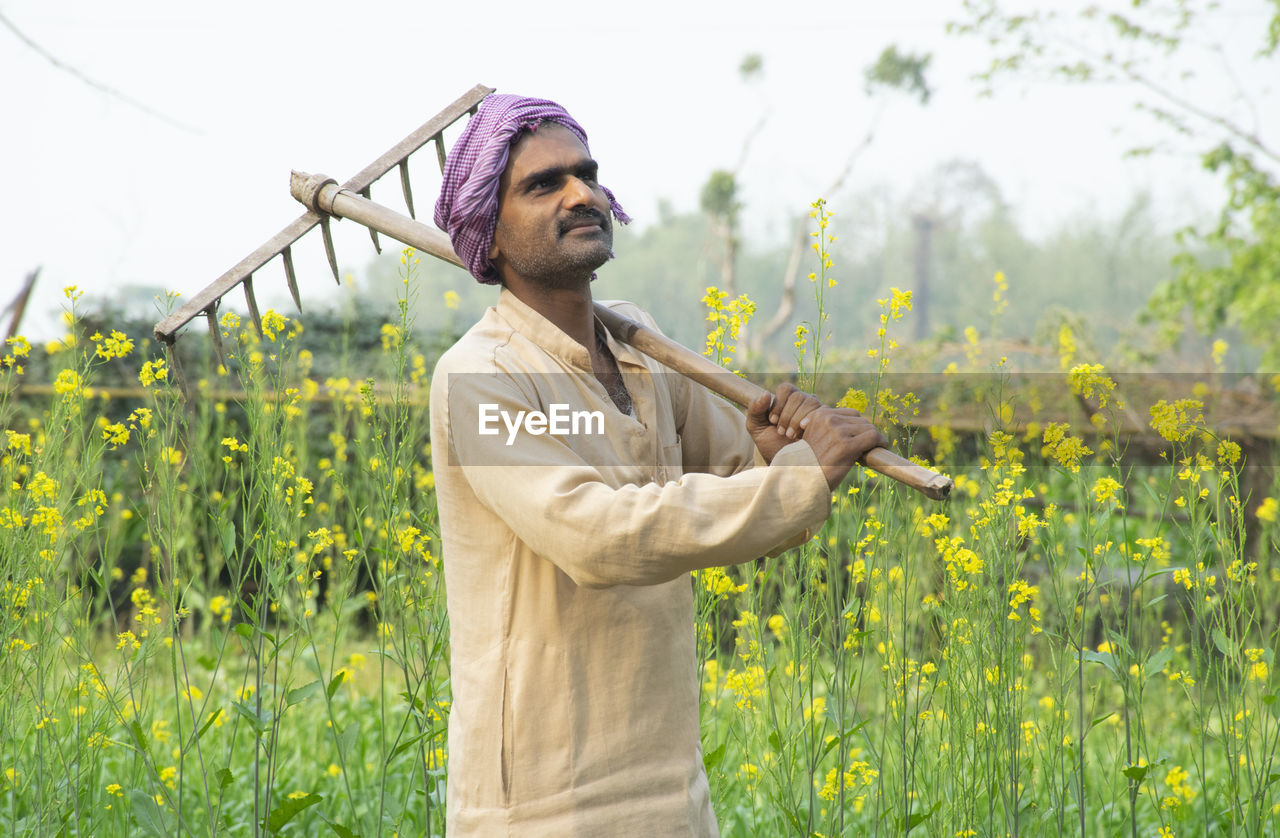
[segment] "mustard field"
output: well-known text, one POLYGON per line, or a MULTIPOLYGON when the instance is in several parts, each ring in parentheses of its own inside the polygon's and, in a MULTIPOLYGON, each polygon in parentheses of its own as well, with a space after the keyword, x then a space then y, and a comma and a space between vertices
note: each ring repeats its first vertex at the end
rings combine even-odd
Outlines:
MULTIPOLYGON (((940 376, 923 392, 904 390, 894 337, 912 302, 901 290, 880 302, 878 345, 842 348, 821 316, 826 271, 813 275, 819 315, 796 332, 798 379, 823 393, 837 368, 852 371, 835 396, 873 416, 899 450, 913 452, 957 483, 950 501, 938 504, 860 468, 835 495, 828 525, 804 545, 776 558, 696 574, 703 751, 722 833, 727 836, 1275 835, 1280 829, 1280 721, 1274 668, 1280 619, 1277 486, 1267 440, 1234 439, 1214 422, 1218 390, 1199 381, 1165 382, 1159 395, 1079 354, 1068 330, 1054 348, 1055 375, 1035 380, 973 335, 933 368, 940 376)), ((367 378, 314 373, 301 322, 268 311, 258 329, 230 313, 221 322, 227 364, 183 365, 140 338, 84 327, 69 288, 67 338, 45 347, 9 340, 0 372, 0 827, 4 835, 442 835, 450 706, 448 636, 426 403, 432 361, 406 315, 383 326, 367 378), (124 368, 132 380, 123 389, 102 383, 124 368), (37 358, 49 380, 29 379, 37 358)), ((710 292, 708 354, 731 366, 751 305, 710 292)))

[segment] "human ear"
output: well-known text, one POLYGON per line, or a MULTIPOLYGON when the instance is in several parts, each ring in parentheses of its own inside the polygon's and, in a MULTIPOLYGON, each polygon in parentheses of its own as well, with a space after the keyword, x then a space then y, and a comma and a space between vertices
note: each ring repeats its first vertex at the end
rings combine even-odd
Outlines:
POLYGON ((499 217, 495 219, 491 243, 488 253, 488 257, 490 262, 496 263, 502 251, 501 249, 500 242, 503 236, 502 229, 501 216, 499 211, 499 217))

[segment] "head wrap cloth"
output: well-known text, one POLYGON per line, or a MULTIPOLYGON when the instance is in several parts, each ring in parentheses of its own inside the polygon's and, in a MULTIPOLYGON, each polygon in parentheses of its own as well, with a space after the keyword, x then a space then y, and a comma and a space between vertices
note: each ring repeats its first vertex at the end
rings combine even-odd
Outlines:
MULTIPOLYGON (((447 158, 441 190, 434 212, 434 222, 449 234, 455 251, 471 274, 481 283, 496 284, 501 280, 489 259, 497 221, 499 180, 508 162, 510 148, 525 130, 535 130, 542 121, 551 121, 569 130, 587 147, 587 136, 581 126, 559 105, 551 101, 508 94, 494 94, 486 98, 468 122, 447 158)), ((614 216, 623 224, 631 221, 609 190, 602 187, 614 216)))

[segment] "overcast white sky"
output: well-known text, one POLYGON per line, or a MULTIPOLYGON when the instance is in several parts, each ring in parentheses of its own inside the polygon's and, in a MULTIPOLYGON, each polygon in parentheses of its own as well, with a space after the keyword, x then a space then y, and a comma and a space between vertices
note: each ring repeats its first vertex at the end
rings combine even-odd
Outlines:
MULTIPOLYGON (((345 179, 476 83, 561 101, 587 129, 603 177, 640 225, 654 218, 660 197, 692 210, 709 171, 734 165, 750 128, 767 112, 768 119, 741 172, 749 233, 766 238, 816 197, 866 131, 874 106, 863 92, 862 71, 887 45, 933 53, 934 101, 925 109, 898 98, 887 109, 875 142, 858 163, 856 184, 884 183, 904 191, 936 162, 957 157, 973 158, 994 176, 1025 226, 1034 232, 1073 212, 1118 210, 1137 189, 1153 189, 1171 227, 1214 205, 1215 189, 1188 156, 1125 162, 1122 151, 1152 132, 1149 122, 1132 114, 1127 91, 1055 85, 1010 86, 981 102, 968 76, 990 59, 980 44, 943 33, 958 4, 939 0, 900 3, 653 0, 571 6, 522 2, 264 2, 176 3, 171 0, 2 0, 0 13, 50 54, 173 120, 161 120, 84 84, 0 28, 0 149, 6 194, 0 206, 0 303, 5 305, 27 270, 42 264, 40 291, 22 330, 47 337, 63 286, 75 283, 95 295, 136 283, 195 293, 300 213, 286 187, 292 167, 345 179), (748 87, 738 77, 737 66, 748 52, 764 57, 764 79, 748 87)), ((303 300, 331 289, 317 236, 300 266, 303 300)), ((1263 0, 1238 0, 1243 10, 1222 37, 1252 46, 1265 13, 1263 0)), ((345 266, 359 268, 370 256, 366 237, 338 251, 345 266)), ((426 179, 414 189, 420 216, 430 214, 436 181, 426 179)), ((1280 113, 1274 90, 1254 108, 1280 113)), ((393 179, 373 195, 394 205, 393 179)))

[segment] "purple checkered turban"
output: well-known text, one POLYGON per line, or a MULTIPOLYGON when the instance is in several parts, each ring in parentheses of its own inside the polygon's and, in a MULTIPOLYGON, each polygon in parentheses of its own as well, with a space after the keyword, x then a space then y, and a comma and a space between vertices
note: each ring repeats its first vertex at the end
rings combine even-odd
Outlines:
MULTIPOLYGON (((572 132, 587 147, 587 136, 581 126, 559 105, 551 101, 508 94, 496 94, 486 97, 466 125, 447 158, 441 190, 434 212, 434 223, 449 234, 455 251, 471 274, 481 283, 496 284, 501 281, 489 258, 497 222, 499 181, 508 161, 510 148, 524 130, 534 130, 544 120, 555 122, 572 132)), ((614 216, 624 225, 631 220, 608 189, 602 187, 614 216)))

